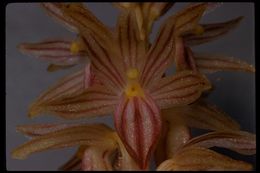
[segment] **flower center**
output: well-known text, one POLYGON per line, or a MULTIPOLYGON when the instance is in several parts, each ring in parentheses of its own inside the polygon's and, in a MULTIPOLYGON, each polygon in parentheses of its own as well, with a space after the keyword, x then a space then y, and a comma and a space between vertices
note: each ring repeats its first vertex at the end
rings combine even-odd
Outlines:
POLYGON ((128 70, 127 73, 128 82, 127 86, 125 90, 125 92, 128 98, 129 97, 139 96, 143 97, 144 95, 143 90, 138 81, 139 73, 138 69, 132 68, 128 70))

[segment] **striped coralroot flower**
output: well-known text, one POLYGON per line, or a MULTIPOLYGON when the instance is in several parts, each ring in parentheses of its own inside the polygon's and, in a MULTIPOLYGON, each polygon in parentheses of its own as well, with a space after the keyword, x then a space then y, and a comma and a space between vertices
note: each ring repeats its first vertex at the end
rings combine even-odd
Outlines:
POLYGON ((166 19, 162 25, 154 42, 150 43, 149 38, 153 23, 170 9, 175 3, 113 3, 121 10, 115 28, 109 29, 100 21, 81 3, 41 3, 42 6, 51 17, 60 22, 71 31, 77 33, 77 38, 73 40, 58 40, 52 39, 37 43, 22 43, 18 47, 23 53, 35 56, 50 63, 48 70, 53 71, 66 68, 83 63, 85 67, 77 72, 64 77, 37 98, 31 105, 29 109, 29 117, 36 117, 41 114, 49 114, 66 119, 78 119, 113 114, 115 130, 103 124, 43 124, 18 126, 17 130, 33 138, 30 141, 20 146, 13 151, 12 156, 18 159, 24 159, 30 154, 46 150, 75 146, 79 146, 78 151, 60 170, 148 170, 153 157, 156 162, 157 170, 249 170, 253 168, 249 163, 235 160, 211 150, 213 146, 226 148, 241 154, 250 155, 255 154, 255 135, 241 130, 237 122, 230 118, 223 111, 208 103, 202 94, 210 91, 212 85, 203 73, 227 70, 254 72, 254 68, 246 63, 215 54, 194 53, 190 47, 212 41, 226 34, 237 26, 241 20, 241 17, 221 23, 211 24, 199 24, 201 17, 217 5, 213 3, 192 3, 180 11, 166 19), (200 128, 212 131, 200 136, 193 137, 190 132, 190 128, 200 128), (166 70, 175 63, 177 72, 173 75, 165 75, 166 70))

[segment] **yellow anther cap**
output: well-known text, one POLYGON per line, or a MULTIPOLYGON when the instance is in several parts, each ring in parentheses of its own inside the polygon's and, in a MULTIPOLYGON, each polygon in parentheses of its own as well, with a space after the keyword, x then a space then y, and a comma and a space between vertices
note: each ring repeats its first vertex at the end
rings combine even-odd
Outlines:
POLYGON ((75 54, 79 53, 80 49, 80 45, 76 42, 72 42, 71 45, 70 50, 72 54, 75 54))

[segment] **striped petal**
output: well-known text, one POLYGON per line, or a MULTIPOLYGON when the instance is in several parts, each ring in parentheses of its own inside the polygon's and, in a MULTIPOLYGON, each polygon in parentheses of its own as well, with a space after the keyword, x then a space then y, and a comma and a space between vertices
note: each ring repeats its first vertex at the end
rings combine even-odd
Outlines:
POLYGON ((74 146, 78 145, 97 146, 103 147, 108 146, 116 146, 114 141, 109 138, 109 136, 113 131, 108 127, 102 124, 96 124, 92 125, 82 125, 75 127, 71 127, 59 130, 52 133, 49 133, 41 136, 35 137, 33 139, 26 143, 16 148, 12 153, 12 157, 18 159, 24 159, 29 155, 33 153, 38 152, 44 151, 50 149, 55 149, 74 146))
POLYGON ((116 49, 115 45, 111 44, 112 40, 110 40, 110 45, 108 46, 104 46, 97 38, 97 36, 89 32, 86 33, 88 34, 84 34, 82 38, 88 52, 89 57, 91 60, 93 67, 94 72, 98 79, 103 82, 105 86, 109 88, 116 93, 123 88, 125 84, 125 80, 122 76, 122 74, 125 74, 124 69, 123 63, 122 59, 119 59, 119 54, 116 49))
POLYGON ((144 18, 141 7, 142 4, 140 3, 136 3, 130 2, 132 3, 125 2, 121 2, 123 3, 113 3, 117 8, 121 9, 121 10, 124 14, 127 11, 133 14, 136 20, 137 26, 139 30, 139 36, 141 40, 146 40, 147 42, 147 38, 144 28, 144 18))
POLYGON ((168 108, 174 106, 180 106, 189 104, 195 101, 200 97, 202 92, 211 88, 209 81, 204 77, 204 76, 194 72, 190 71, 182 71, 173 76, 162 78, 157 85, 155 85, 150 89, 150 93, 152 93, 152 97, 161 108, 168 108))
POLYGON ((234 160, 228 157, 205 148, 195 147, 188 147, 182 150, 171 159, 165 161, 156 169, 159 171, 225 171, 232 171, 230 170, 237 171, 247 171, 252 170, 252 165, 249 164, 245 162, 241 161, 234 160))
POLYGON ((71 31, 74 32, 78 32, 78 29, 76 28, 74 22, 73 24, 73 20, 65 16, 62 11, 61 8, 64 5, 61 3, 41 3, 41 6, 46 10, 47 14, 65 26, 71 31))
POLYGON ((256 152, 256 136, 253 134, 247 132, 241 131, 215 131, 217 132, 212 132, 204 134, 194 138, 187 143, 186 143, 184 147, 193 146, 197 146, 209 148, 216 146, 216 147, 220 147, 227 148, 231 150, 235 151, 241 154, 248 155, 254 155, 256 152))
POLYGON ((143 58, 143 57, 145 53, 145 46, 143 41, 141 41, 140 34, 138 27, 137 22, 135 15, 136 14, 132 12, 134 11, 126 11, 119 16, 117 27, 117 37, 121 55, 125 64, 125 69, 133 68, 137 68, 138 62, 139 59, 143 58))
POLYGON ((211 54, 199 53, 195 53, 194 56, 197 68, 198 68, 198 70, 204 73, 212 73, 220 71, 241 71, 255 73, 255 68, 251 65, 250 65, 245 62, 238 60, 237 60, 232 57, 221 55, 211 54))
POLYGON ((85 34, 81 31, 87 30, 93 34, 97 36, 100 41, 101 42, 105 44, 111 44, 110 40, 112 36, 112 32, 96 17, 91 12, 91 11, 84 7, 85 6, 81 3, 60 3, 60 8, 64 16, 70 20, 73 21, 74 26, 78 29, 80 34, 85 34))
POLYGON ((30 106, 29 113, 29 117, 33 117, 40 113, 40 112, 37 111, 41 110, 39 108, 49 104, 50 102, 54 102, 66 97, 71 97, 80 94, 95 83, 97 83, 94 75, 91 68, 91 64, 87 64, 84 69, 60 79, 55 85, 51 87, 45 92, 37 98, 35 102, 30 106))
POLYGON ((75 95, 72 97, 68 97, 55 100, 47 103, 41 106, 38 106, 36 110, 34 110, 38 113, 32 115, 36 115, 40 113, 44 113, 53 114, 59 117, 67 119, 76 119, 86 117, 91 117, 99 115, 105 115, 111 113, 114 109, 115 106, 118 102, 118 96, 111 94, 112 93, 108 89, 103 86, 96 85, 94 86, 89 88, 82 93, 77 95, 75 95))
POLYGON ((46 134, 51 133, 64 129, 71 127, 74 127, 82 125, 83 124, 77 123, 63 124, 59 124, 58 123, 54 124, 42 124, 24 125, 20 125, 16 127, 17 131, 22 133, 30 137, 34 137, 41 136, 46 134))
POLYGON ((239 130, 240 127, 238 123, 227 115, 227 114, 218 108, 214 105, 206 102, 207 101, 201 100, 197 102, 188 106, 180 107, 174 109, 176 114, 178 114, 184 118, 188 126, 195 128, 213 130, 222 131, 239 130))
POLYGON ((203 33, 198 35, 194 34, 188 34, 184 35, 184 39, 186 44, 190 46, 193 46, 198 45, 212 41, 213 41, 225 35, 230 32, 234 29, 239 25, 243 18, 242 16, 236 18, 222 23, 206 24, 201 24, 202 27, 204 31, 203 33))
POLYGON ((71 49, 71 46, 72 42, 67 40, 48 40, 43 42, 35 43, 23 43, 18 46, 18 49, 23 53, 27 55, 30 55, 38 58, 41 60, 46 61, 53 64, 64 66, 78 64, 78 63, 86 61, 86 53, 82 51, 81 51, 77 53, 72 53, 70 47, 71 49))
POLYGON ((155 41, 151 47, 144 60, 142 74, 141 78, 143 82, 144 87, 151 85, 151 83, 158 83, 158 81, 161 77, 167 68, 173 61, 174 54, 175 50, 175 38, 185 33, 193 32, 197 31, 199 27, 198 22, 200 19, 207 6, 207 3, 198 3, 191 5, 175 15, 168 18, 164 23, 160 29, 160 31, 155 41))
POLYGON ((173 58, 171 58, 175 55, 173 54, 174 46, 173 38, 174 32, 174 26, 172 25, 163 25, 160 30, 159 34, 144 58, 143 59, 141 63, 142 70, 141 74, 141 78, 142 84, 144 87, 148 86, 154 81, 158 81, 158 79, 160 79, 162 75, 165 71, 168 66, 173 62, 173 58))
POLYGON ((139 165, 141 169, 147 169, 149 162, 155 146, 158 140, 159 134, 160 136, 161 124, 160 113, 158 108, 155 104, 153 100, 147 95, 144 97, 137 97, 127 98, 123 95, 120 100, 120 102, 116 109, 114 117, 115 127, 120 137, 126 148, 129 153, 139 165))

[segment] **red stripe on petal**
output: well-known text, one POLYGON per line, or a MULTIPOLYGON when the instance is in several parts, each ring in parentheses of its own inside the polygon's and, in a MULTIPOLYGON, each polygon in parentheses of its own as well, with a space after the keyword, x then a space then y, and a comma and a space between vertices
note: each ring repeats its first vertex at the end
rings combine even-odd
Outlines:
POLYGON ((37 43, 23 43, 18 46, 18 49, 23 53, 27 55, 34 56, 44 61, 46 61, 53 64, 60 65, 72 65, 77 64, 82 61, 86 58, 84 52, 79 52, 81 53, 74 54, 70 51, 71 41, 63 40, 47 40, 49 41, 44 41, 37 43))
POLYGON ((172 25, 168 25, 162 27, 160 32, 155 42, 150 49, 144 61, 142 75, 141 77, 143 85, 149 86, 148 84, 151 80, 153 81, 156 79, 161 78, 162 73, 164 72, 170 63, 174 59, 170 56, 173 51, 173 44, 174 26, 172 25))
POLYGON ((171 106, 178 106, 190 104, 200 97, 201 93, 206 90, 210 89, 211 86, 209 82, 204 76, 194 72, 190 71, 182 71, 172 77, 166 77, 160 80, 158 85, 153 88, 149 89, 152 94, 153 99, 155 99, 157 104, 162 108, 168 108, 171 106))
POLYGON ((30 109, 30 114, 31 116, 35 116, 37 111, 35 112, 38 108, 46 105, 50 105, 51 102, 56 102, 61 99, 74 96, 80 94, 86 89, 94 84, 94 77, 93 73, 91 69, 91 64, 87 64, 84 70, 79 71, 75 73, 65 77, 58 81, 55 85, 50 88, 39 97, 37 99, 31 106, 30 109))
POLYGON ((37 105, 33 107, 30 112, 31 113, 31 117, 38 115, 40 113, 49 113, 54 114, 63 118, 70 119, 72 119, 84 117, 88 116, 89 117, 97 115, 102 115, 107 114, 113 111, 114 107, 117 103, 119 98, 115 95, 111 94, 111 91, 107 90, 107 88, 100 86, 96 85, 98 86, 93 86, 89 88, 80 94, 74 95, 72 96, 59 99, 53 100, 42 105, 37 105))
POLYGON ((124 13, 122 13, 122 14, 119 18, 117 26, 117 40, 121 55, 127 68, 136 68, 138 59, 139 55, 140 57, 140 53, 139 49, 145 50, 145 46, 141 43, 140 33, 139 32, 135 14, 131 12, 134 12, 132 11, 128 11, 124 13))
POLYGON ((126 148, 129 153, 135 160, 139 165, 141 169, 146 169, 152 153, 156 144, 157 144, 161 128, 161 122, 160 113, 158 108, 152 99, 146 94, 145 98, 137 97, 127 98, 123 95, 117 108, 115 112, 115 126, 118 133, 126 148))
POLYGON ((113 50, 109 50, 109 47, 103 47, 101 43, 97 40, 95 35, 88 33, 83 38, 83 42, 84 40, 87 49, 90 56, 89 57, 92 61, 93 66, 94 70, 95 71, 97 76, 104 76, 104 84, 109 84, 107 85, 116 90, 117 90, 123 87, 124 87, 124 80, 122 76, 122 71, 120 74, 120 67, 118 67, 118 63, 116 58, 115 60, 115 54, 113 54, 113 50))

